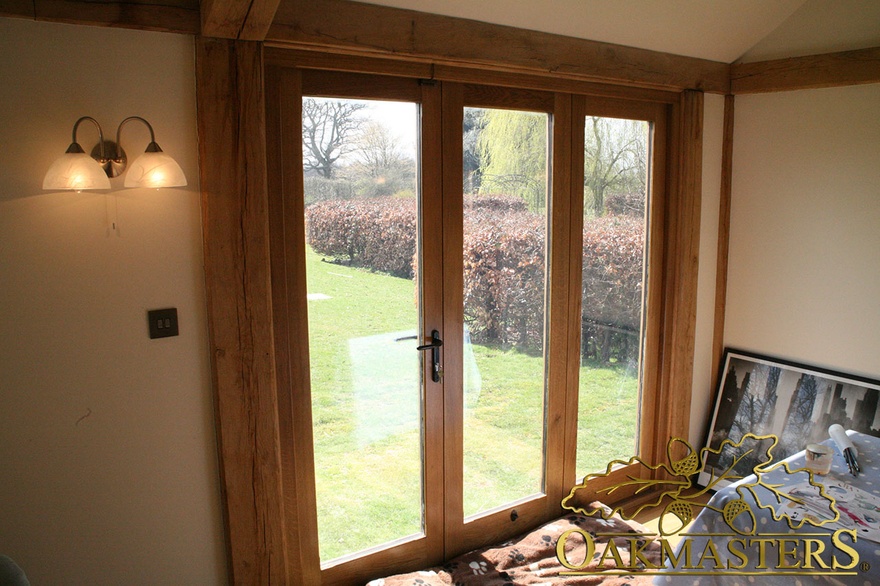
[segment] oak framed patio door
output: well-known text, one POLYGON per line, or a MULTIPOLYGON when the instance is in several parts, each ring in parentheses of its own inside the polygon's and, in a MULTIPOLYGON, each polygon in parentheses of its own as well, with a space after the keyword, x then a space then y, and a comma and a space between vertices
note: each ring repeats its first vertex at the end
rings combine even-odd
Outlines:
POLYGON ((665 254, 663 224, 650 219, 667 213, 664 203, 668 104, 598 98, 569 93, 426 79, 417 66, 401 75, 324 71, 301 54, 292 66, 278 62, 266 69, 270 240, 283 482, 297 489, 285 505, 290 555, 296 556, 305 583, 348 584, 391 573, 426 568, 470 549, 509 538, 556 516, 582 465, 579 457, 598 440, 579 429, 579 407, 596 400, 585 380, 584 316, 585 136, 590 116, 641 123, 647 158, 642 217, 644 256, 634 308, 637 333, 630 344, 636 365, 627 392, 633 399, 623 451, 654 454, 660 394, 641 391, 659 387, 665 254))

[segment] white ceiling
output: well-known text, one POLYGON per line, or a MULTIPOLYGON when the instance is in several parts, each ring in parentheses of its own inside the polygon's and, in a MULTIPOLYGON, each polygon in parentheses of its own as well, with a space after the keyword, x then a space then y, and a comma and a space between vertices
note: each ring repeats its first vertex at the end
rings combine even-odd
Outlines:
POLYGON ((564 35, 725 62, 762 60, 880 46, 880 0, 368 0, 369 3, 403 8, 564 35))

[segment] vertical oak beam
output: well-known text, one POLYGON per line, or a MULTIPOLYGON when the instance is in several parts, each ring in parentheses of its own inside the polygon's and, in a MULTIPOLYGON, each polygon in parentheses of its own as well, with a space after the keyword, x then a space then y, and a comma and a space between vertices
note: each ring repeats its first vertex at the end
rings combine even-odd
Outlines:
MULTIPOLYGON (((461 84, 443 84, 441 90, 441 164, 443 231, 442 256, 443 285, 444 363, 444 425, 447 429, 462 430, 464 408, 463 393, 451 390, 463 388, 462 368, 463 328, 450 325, 463 323, 463 303, 461 299, 463 288, 463 237, 461 229, 451 229, 463 225, 462 152, 462 135, 464 92, 461 84)), ((445 433, 444 438, 444 455, 445 481, 444 508, 446 530, 444 534, 444 555, 447 560, 470 549, 464 543, 463 527, 456 525, 465 516, 462 496, 464 447, 462 433, 445 433)))
MULTIPOLYGON (((673 144, 671 148, 673 167, 672 187, 668 193, 667 224, 669 243, 665 270, 667 303, 663 327, 663 358, 661 363, 663 395, 667 400, 664 409, 659 410, 660 421, 657 429, 665 430, 667 436, 687 438, 688 434, 695 340, 701 199, 703 128, 703 92, 684 90, 673 124, 673 144)), ((670 437, 658 437, 655 448, 661 452, 654 456, 665 458, 665 443, 670 437)))
POLYGON ((584 179, 585 138, 582 121, 586 119, 586 104, 583 96, 573 95, 570 101, 569 134, 570 163, 567 169, 569 203, 567 207, 569 236, 567 240, 569 248, 565 259, 568 264, 567 296, 568 300, 567 317, 568 324, 567 335, 565 430, 563 484, 564 489, 571 487, 584 479, 577 477, 576 463, 577 457, 579 386, 581 359, 581 340, 583 271, 584 179))
POLYGON ((711 382, 718 381, 723 351, 728 275, 731 202, 732 198, 733 139, 734 127, 734 107, 735 99, 733 95, 726 95, 725 100, 723 126, 721 179, 716 271, 714 328, 713 337, 711 382))
POLYGON ((278 395, 282 482, 284 489, 285 527, 288 549, 288 572, 296 584, 318 584, 321 580, 318 535, 309 359, 308 329, 307 282, 304 246, 305 239, 303 176, 300 164, 302 157, 301 123, 302 115, 302 78, 298 70, 266 66, 265 71, 267 155, 269 206, 269 220, 276 372, 278 395))
POLYGON ((573 369, 571 356, 580 350, 570 347, 574 337, 570 332, 578 329, 570 314, 572 301, 570 254, 572 234, 571 225, 573 214, 571 161, 572 157, 572 98, 571 94, 555 93, 551 128, 550 169, 551 175, 549 199, 546 250, 547 273, 546 296, 549 301, 545 315, 547 348, 545 353, 546 369, 546 464, 545 491, 549 496, 546 517, 559 515, 561 502, 573 483, 566 476, 566 448, 570 419, 566 418, 570 375, 573 369))
POLYGON ((217 434, 219 446, 231 581, 236 584, 288 583, 280 466, 278 408, 273 339, 267 201, 265 115, 263 88, 262 46, 258 43, 198 38, 196 70, 200 167, 207 302, 217 434))

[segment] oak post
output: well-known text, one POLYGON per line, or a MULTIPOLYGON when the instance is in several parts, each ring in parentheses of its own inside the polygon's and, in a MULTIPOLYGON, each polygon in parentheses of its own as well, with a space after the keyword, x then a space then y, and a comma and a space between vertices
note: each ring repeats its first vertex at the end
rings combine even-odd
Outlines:
POLYGON ((199 38, 196 44, 197 59, 196 70, 201 192, 207 300, 216 425, 220 455, 224 510, 231 582, 237 584, 288 583, 280 463, 278 409, 273 339, 267 201, 265 117, 261 43, 199 38))
POLYGON ((664 409, 660 411, 657 429, 666 431, 655 439, 655 461, 664 461, 666 442, 672 437, 688 438, 695 343, 697 285, 698 277, 701 199, 703 124, 703 92, 686 89, 682 94, 678 114, 675 118, 673 132, 676 136, 672 150, 673 172, 673 184, 669 192, 666 223, 669 244, 665 266, 666 294, 670 301, 666 305, 663 323, 662 393, 664 409))
POLYGON ((732 94, 725 96, 723 131, 721 180, 716 271, 714 328, 713 339, 711 380, 713 384, 718 380, 722 357, 726 310, 729 257, 730 222, 732 191, 733 143, 734 125, 734 112, 735 98, 732 94))

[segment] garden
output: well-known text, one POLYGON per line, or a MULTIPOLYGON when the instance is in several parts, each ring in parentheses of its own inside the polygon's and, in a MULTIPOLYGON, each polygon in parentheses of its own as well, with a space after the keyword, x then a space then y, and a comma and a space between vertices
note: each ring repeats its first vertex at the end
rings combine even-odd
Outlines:
MULTIPOLYGON (((313 412, 321 526, 322 559, 327 559, 421 530, 419 365, 414 341, 394 339, 415 337, 417 323, 415 243, 416 200, 388 197, 319 202, 307 208, 309 291, 323 296, 310 301, 313 412), (358 350, 357 343, 376 349, 375 332, 390 332, 381 357, 358 350), (352 527, 351 515, 371 520, 352 527), (358 501, 352 501, 352 490, 358 490, 358 501)), ((470 489, 465 491, 465 511, 472 514, 540 490, 543 437, 536 421, 543 425, 544 362, 542 354, 543 314, 529 309, 543 306, 544 287, 543 218, 528 211, 511 196, 470 197, 466 217, 474 226, 465 248, 465 316, 471 344, 466 377, 466 440, 472 447, 464 461, 470 489)), ((599 471, 613 458, 631 456, 636 434, 638 398, 637 362, 639 313, 641 274, 631 267, 641 267, 641 224, 630 217, 593 218, 585 229, 584 330, 577 471, 599 471)))
MULTIPOLYGON (((380 123, 362 121, 350 142, 360 149, 332 156, 316 138, 319 120, 348 115, 356 122, 370 107, 337 101, 304 100, 304 136, 311 382, 320 550, 325 561, 422 531, 422 421, 416 283, 418 279, 416 171, 414 153, 406 152, 380 123)), ((465 402, 464 509, 467 517, 542 490, 545 364, 543 359, 546 256, 546 206, 541 174, 546 172, 546 124, 531 115, 518 119, 509 112, 465 110, 464 284, 464 396, 465 402), (531 145, 525 154, 492 149, 490 144, 531 145)), ((639 343, 642 301, 645 198, 623 168, 597 164, 595 155, 585 169, 590 199, 583 232, 583 301, 577 475, 602 469, 613 458, 633 456, 637 434, 639 343)), ((622 138, 605 128, 603 138, 622 138)))

